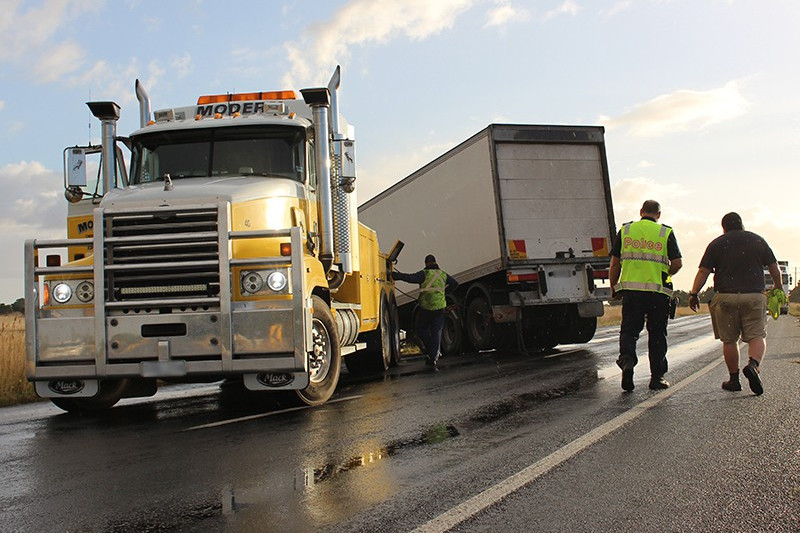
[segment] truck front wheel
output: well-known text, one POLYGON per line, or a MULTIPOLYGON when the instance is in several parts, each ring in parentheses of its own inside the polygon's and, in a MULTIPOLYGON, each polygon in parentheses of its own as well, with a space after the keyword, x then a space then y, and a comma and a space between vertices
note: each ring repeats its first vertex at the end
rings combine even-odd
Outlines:
POLYGON ((313 306, 312 336, 313 340, 312 352, 308 355, 309 361, 310 384, 304 389, 296 391, 296 395, 304 404, 312 406, 323 404, 331 397, 338 383, 341 365, 341 349, 334 319, 331 310, 323 300, 317 296, 312 296, 313 306))

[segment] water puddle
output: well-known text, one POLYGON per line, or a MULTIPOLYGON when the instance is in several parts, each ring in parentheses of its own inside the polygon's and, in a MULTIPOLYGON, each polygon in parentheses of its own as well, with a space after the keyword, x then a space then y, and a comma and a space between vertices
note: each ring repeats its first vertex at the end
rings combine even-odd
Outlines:
POLYGON ((301 490, 330 480, 341 474, 363 467, 374 464, 406 450, 428 445, 437 444, 459 436, 459 432, 455 426, 443 423, 439 423, 425 428, 422 433, 412 438, 395 440, 377 449, 367 451, 359 455, 355 455, 339 463, 332 463, 300 470, 295 481, 295 488, 301 490))

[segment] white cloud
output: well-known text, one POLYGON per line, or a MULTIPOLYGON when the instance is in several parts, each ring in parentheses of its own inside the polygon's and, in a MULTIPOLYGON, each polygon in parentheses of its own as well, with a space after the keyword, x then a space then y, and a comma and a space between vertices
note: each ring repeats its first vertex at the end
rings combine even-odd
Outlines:
POLYGON ((506 25, 510 22, 518 22, 528 20, 529 14, 527 10, 516 7, 505 1, 498 1, 496 5, 487 11, 487 21, 484 27, 502 27, 506 25))
POLYGON ((192 58, 190 54, 187 52, 180 56, 173 57, 171 61, 172 72, 180 78, 187 76, 193 69, 192 58))
POLYGON ((404 35, 413 40, 421 40, 451 27, 456 17, 472 6, 475 0, 438 0, 434 2, 427 0, 352 0, 335 12, 331 20, 315 24, 308 28, 301 42, 286 42, 284 47, 291 66, 281 83, 287 87, 326 83, 334 65, 347 63, 350 56, 349 47, 371 43, 382 44, 399 35, 404 35))
POLYGON ((0 234, 7 236, 26 229, 64 227, 63 202, 59 196, 62 185, 61 173, 48 169, 38 162, 18 161, 20 162, 7 164, 0 168, 0 183, 4 191, 0 203, 0 234))
POLYGON ((582 8, 573 0, 565 0, 558 7, 545 13, 544 20, 551 20, 559 16, 564 15, 576 16, 582 8))
POLYGON ((110 65, 102 60, 95 62, 93 66, 80 74, 71 76, 66 80, 68 84, 76 86, 89 86, 92 90, 92 99, 97 100, 108 99, 117 102, 121 105, 135 101, 135 96, 133 85, 135 79, 139 78, 148 90, 156 85, 165 72, 157 61, 150 61, 146 68, 140 66, 137 58, 132 58, 127 65, 110 65))
POLYGON ((601 11, 601 15, 606 18, 609 18, 615 15, 624 11, 628 10, 633 4, 632 0, 619 0, 613 4, 610 8, 601 11))
POLYGON ((42 53, 39 59, 33 67, 33 73, 38 81, 47 83, 56 81, 79 68, 83 61, 84 55, 83 49, 74 42, 65 42, 54 46, 48 50, 42 53))
POLYGON ((706 91, 686 90, 679 90, 669 94, 659 96, 647 102, 634 106, 632 110, 616 118, 602 117, 598 119, 609 128, 626 128, 631 135, 646 137, 658 136, 670 133, 704 128, 717 123, 739 117, 745 113, 750 103, 742 94, 737 81, 731 81, 722 87, 706 91))
POLYGON ((2 111, 5 106, 5 102, 2 100, 0 100, 0 111, 2 111))
POLYGON ((81 13, 90 9, 97 9, 97 4, 86 0, 46 0, 38 5, 25 10, 21 1, 7 0, 0 6, 3 16, 0 20, 0 62, 14 63, 31 72, 37 81, 50 82, 71 71, 76 66, 70 62, 82 57, 83 53, 78 45, 69 41, 59 42, 56 38, 59 29, 70 22, 81 13))

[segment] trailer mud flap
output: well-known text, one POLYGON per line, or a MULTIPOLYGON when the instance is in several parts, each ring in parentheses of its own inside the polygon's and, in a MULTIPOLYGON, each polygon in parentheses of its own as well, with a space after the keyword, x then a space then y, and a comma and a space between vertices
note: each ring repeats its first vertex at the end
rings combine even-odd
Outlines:
POLYGON ((577 304, 577 308, 579 316, 583 318, 596 317, 603 316, 604 310, 603 303, 600 301, 593 301, 591 302, 583 302, 577 304))

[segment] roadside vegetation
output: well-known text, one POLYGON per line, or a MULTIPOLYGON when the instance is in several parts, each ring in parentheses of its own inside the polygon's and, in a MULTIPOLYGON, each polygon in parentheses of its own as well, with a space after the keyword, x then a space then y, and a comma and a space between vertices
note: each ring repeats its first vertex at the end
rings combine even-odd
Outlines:
POLYGON ((0 315, 0 407, 41 400, 36 395, 31 384, 27 380, 25 374, 25 336, 23 315, 16 313, 0 315))

